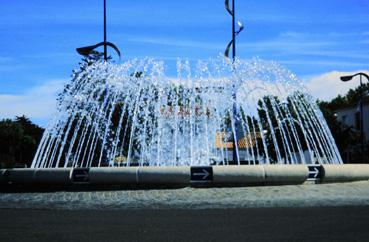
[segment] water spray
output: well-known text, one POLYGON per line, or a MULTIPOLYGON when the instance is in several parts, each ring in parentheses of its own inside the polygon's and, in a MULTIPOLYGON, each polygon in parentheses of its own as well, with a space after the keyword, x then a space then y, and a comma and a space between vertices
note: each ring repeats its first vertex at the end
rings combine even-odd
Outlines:
MULTIPOLYGON (((232 39, 228 44, 225 51, 225 57, 229 58, 229 53, 231 45, 232 47, 232 56, 233 70, 235 69, 234 65, 236 54, 236 38, 237 36, 244 28, 241 22, 237 21, 239 28, 236 32, 236 28, 235 7, 235 0, 232 0, 232 9, 231 9, 229 4, 229 0, 225 0, 225 6, 227 11, 232 17, 232 39)), ((234 84, 233 85, 233 92, 232 96, 233 100, 233 120, 232 124, 233 142, 233 163, 241 164, 240 163, 240 161, 238 151, 237 124, 237 103, 236 88, 234 84)))

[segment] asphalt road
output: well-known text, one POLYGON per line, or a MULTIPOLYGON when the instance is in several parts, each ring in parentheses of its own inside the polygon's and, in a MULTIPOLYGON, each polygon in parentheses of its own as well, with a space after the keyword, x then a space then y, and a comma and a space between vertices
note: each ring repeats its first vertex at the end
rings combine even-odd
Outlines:
POLYGON ((0 209, 0 241, 4 242, 11 241, 90 241, 94 242, 113 241, 169 241, 173 242, 188 241, 288 241, 369 241, 369 206, 356 207, 327 207, 263 208, 219 209, 183 209, 105 210, 62 210, 12 209, 0 209))

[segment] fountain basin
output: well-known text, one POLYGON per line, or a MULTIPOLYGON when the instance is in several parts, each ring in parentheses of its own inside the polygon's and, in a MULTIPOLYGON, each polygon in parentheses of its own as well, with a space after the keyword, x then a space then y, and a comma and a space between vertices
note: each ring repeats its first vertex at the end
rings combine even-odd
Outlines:
POLYGON ((68 168, 60 168, 56 169, 50 168, 51 169, 46 168, 36 169, 21 168, 17 169, 2 170, 0 174, 0 183, 3 184, 9 183, 17 185, 39 184, 58 185, 66 186, 73 184, 70 178, 70 174, 72 169, 68 168))
POLYGON ((89 175, 89 184, 102 185, 122 185, 155 184, 161 184, 165 185, 176 184, 189 184, 190 176, 190 167, 121 167, 119 168, 90 168, 89 175))
POLYGON ((369 178, 369 165, 367 164, 348 164, 344 165, 323 165, 322 168, 322 182, 327 183, 342 182, 346 182, 364 180, 368 180, 369 178))
POLYGON ((100 185, 124 184, 137 184, 138 182, 138 167, 123 167, 121 168, 92 168, 90 169, 89 178, 89 184, 100 185))
POLYGON ((264 182, 265 178, 265 172, 263 166, 213 166, 213 182, 217 184, 259 184, 264 182))
MULTIPOLYGON (((283 185, 302 184, 307 181, 309 174, 309 168, 305 165, 260 165, 256 166, 248 165, 243 166, 213 166, 205 167, 211 170, 211 179, 208 179, 210 176, 203 180, 192 180, 191 166, 167 167, 122 167, 118 168, 112 167, 86 168, 66 168, 32 169, 20 168, 22 169, 6 169, 0 170, 0 184, 5 185, 56 185, 61 186, 82 185, 97 186, 101 185, 142 186, 158 185, 167 186, 192 186, 195 184, 203 184, 207 186, 242 186, 265 185, 283 185)), ((319 177, 316 182, 324 183, 339 182, 345 182, 363 180, 369 180, 369 165, 365 164, 351 164, 349 165, 322 165, 319 177)))
POLYGON ((265 173, 265 183, 270 184, 285 184, 283 185, 292 184, 301 184, 305 182, 307 180, 309 173, 308 167, 305 165, 292 165, 294 166, 288 165, 265 165, 263 166, 265 173))
POLYGON ((8 175, 9 171, 5 169, 1 169, 3 170, 0 170, 0 185, 3 184, 7 184, 8 182, 8 175))

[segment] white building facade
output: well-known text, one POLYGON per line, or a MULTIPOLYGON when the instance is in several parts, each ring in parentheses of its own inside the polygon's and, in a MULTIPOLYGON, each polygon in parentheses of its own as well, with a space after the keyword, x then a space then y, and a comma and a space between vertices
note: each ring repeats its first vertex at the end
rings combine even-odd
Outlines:
MULTIPOLYGON (((360 104, 358 103, 357 105, 349 107, 336 110, 336 114, 337 120, 346 125, 349 126, 353 127, 355 130, 360 131, 360 104)), ((369 98, 364 99, 363 108, 363 120, 364 134, 365 140, 369 141, 369 98)))

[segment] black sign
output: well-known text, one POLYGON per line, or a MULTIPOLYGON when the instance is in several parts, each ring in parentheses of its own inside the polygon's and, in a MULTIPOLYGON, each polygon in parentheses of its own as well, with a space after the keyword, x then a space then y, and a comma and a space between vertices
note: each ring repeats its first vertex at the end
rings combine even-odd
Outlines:
POLYGON ((89 181, 89 168, 74 168, 72 172, 72 179, 73 183, 88 183, 89 181))
POLYGON ((306 180, 320 180, 321 178, 321 165, 317 164, 311 164, 313 165, 308 165, 309 173, 308 179, 306 180))
POLYGON ((213 180, 213 170, 211 166, 198 166, 194 167, 191 167, 191 181, 204 182, 208 182, 213 180))

